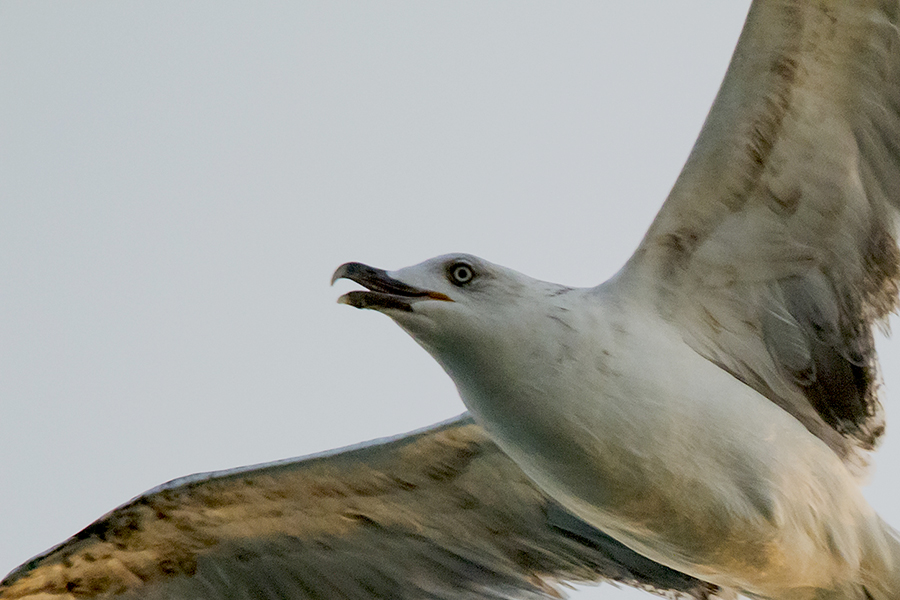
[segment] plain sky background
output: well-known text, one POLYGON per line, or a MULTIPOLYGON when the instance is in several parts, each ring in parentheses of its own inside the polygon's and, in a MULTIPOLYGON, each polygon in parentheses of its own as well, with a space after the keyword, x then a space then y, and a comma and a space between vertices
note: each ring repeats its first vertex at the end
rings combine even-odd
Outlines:
MULTIPOLYGON (((327 286, 331 273, 341 262, 356 260, 391 269, 455 250, 471 252, 542 279, 578 286, 595 285, 615 272, 636 246, 680 170, 721 79, 747 9, 748 1, 434 2, 0 2, 0 575, 151 486, 187 474, 301 455, 426 426, 464 410, 450 382, 432 359, 384 316, 334 304, 350 283, 327 286)), ((900 433, 900 343, 881 343, 890 426, 867 494, 887 520, 900 527, 900 433)), ((641 597, 604 586, 576 597, 641 597)))

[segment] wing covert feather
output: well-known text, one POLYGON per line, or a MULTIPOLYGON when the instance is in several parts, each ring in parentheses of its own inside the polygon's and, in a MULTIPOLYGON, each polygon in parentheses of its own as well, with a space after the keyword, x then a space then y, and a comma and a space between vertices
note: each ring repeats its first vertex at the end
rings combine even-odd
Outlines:
POLYGON ((471 598, 537 598, 557 595, 559 582, 610 580, 699 599, 713 594, 716 588, 647 560, 572 516, 548 500, 466 415, 455 420, 405 437, 321 456, 203 476, 193 476, 159 487, 113 511, 62 544, 16 570, 0 584, 1 600, 66 600, 113 597, 140 600, 179 598, 218 600, 229 598, 471 598))
POLYGON ((792 413, 849 463, 863 464, 866 451, 874 448, 884 429, 878 394, 879 380, 871 327, 897 308, 900 259, 896 242, 896 223, 900 197, 900 4, 895 0, 842 1, 758 0, 753 3, 727 73, 703 129, 674 188, 624 272, 685 332, 685 337, 696 350, 792 413))

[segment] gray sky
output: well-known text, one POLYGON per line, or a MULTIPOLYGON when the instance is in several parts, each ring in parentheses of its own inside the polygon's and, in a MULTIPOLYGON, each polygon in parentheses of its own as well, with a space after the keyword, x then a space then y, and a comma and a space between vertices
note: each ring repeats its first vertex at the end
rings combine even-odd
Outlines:
MULTIPOLYGON (((635 247, 677 175, 716 91, 748 5, 748 1, 422 2, 328 2, 174 2, 0 2, 0 529, 0 575, 63 539, 136 494, 177 476, 299 455, 421 427, 464 410, 450 382, 431 358, 384 316, 334 304, 350 284, 327 287, 333 268, 349 259, 393 269, 450 251, 468 251, 540 278, 572 285, 594 285, 614 273, 635 247)), ((900 440, 891 424, 900 421, 900 344, 882 344, 890 429, 868 495, 888 521, 899 527, 900 440)), ((603 599, 624 596, 601 587, 603 599)))

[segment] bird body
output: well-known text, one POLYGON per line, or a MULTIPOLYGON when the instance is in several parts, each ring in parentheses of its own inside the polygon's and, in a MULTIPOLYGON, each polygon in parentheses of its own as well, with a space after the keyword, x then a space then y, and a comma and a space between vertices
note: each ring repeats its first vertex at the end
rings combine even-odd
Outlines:
MULTIPOLYGON (((654 561, 720 586, 768 598, 816 598, 817 591, 856 587, 848 598, 862 597, 870 571, 892 575, 900 548, 891 529, 876 516, 861 494, 855 477, 834 451, 787 412, 691 348, 677 328, 632 290, 636 287, 621 276, 593 289, 573 289, 538 281, 470 255, 449 255, 383 275, 416 289, 423 289, 452 301, 418 300, 411 310, 384 310, 438 360, 454 381, 464 402, 501 448, 549 495, 576 515, 654 561), (464 264, 474 275, 473 280, 457 288, 442 275, 464 264)), ((372 280, 357 276, 350 269, 336 273, 372 286, 372 280)))

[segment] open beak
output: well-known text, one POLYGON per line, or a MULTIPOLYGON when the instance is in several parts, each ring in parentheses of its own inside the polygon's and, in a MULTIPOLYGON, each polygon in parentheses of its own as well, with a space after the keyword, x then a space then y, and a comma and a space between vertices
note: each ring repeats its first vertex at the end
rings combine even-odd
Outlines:
POLYGON ((426 300, 454 301, 450 298, 439 292, 421 289, 406 284, 389 276, 386 271, 355 262, 344 264, 337 268, 332 277, 332 284, 339 279, 348 279, 365 287, 368 291, 352 291, 339 297, 338 302, 362 309, 373 309, 377 310, 394 309, 409 312, 413 311, 412 304, 417 301, 426 300))

